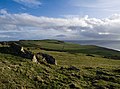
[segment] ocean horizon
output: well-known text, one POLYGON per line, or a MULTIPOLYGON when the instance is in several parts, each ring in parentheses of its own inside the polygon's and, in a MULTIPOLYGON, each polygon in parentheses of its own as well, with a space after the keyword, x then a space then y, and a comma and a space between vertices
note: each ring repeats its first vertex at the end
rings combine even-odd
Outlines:
POLYGON ((120 51, 120 40, 65 40, 65 42, 69 42, 78 44, 83 45, 94 45, 107 48, 115 50, 120 51))

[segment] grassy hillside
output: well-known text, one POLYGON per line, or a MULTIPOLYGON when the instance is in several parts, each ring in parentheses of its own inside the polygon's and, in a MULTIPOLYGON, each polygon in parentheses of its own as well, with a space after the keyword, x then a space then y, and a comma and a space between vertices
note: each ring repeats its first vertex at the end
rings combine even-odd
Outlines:
POLYGON ((5 47, 9 47, 6 45, 0 45, 0 74, 0 89, 51 89, 100 89, 120 89, 120 52, 113 50, 95 46, 90 45, 86 46, 75 44, 64 42, 63 41, 51 40, 34 41, 30 40, 32 41, 22 41, 16 42, 21 45, 26 49, 28 49, 34 53, 40 52, 45 53, 46 53, 53 56, 57 61, 58 65, 54 65, 46 64, 48 63, 42 61, 42 59, 39 60, 40 64, 34 63, 29 59, 26 59, 19 56, 17 56, 13 54, 7 53, 2 50, 5 47))
POLYGON ((87 54, 100 55, 102 57, 104 57, 114 59, 120 59, 120 52, 118 51, 117 51, 110 49, 105 48, 91 45, 82 45, 70 43, 61 41, 53 40, 44 40, 38 41, 40 40, 36 41, 32 40, 33 41, 19 41, 18 43, 26 47, 33 48, 33 49, 38 48, 48 51, 67 52, 72 54, 79 53, 87 54))

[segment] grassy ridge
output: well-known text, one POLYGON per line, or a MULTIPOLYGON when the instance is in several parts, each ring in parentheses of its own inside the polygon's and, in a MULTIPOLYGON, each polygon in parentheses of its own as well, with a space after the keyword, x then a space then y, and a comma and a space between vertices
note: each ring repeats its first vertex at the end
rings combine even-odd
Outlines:
POLYGON ((94 54, 104 56, 118 56, 118 59, 120 59, 119 56, 120 58, 120 52, 115 50, 110 49, 96 46, 90 45, 82 45, 70 43, 61 41, 53 40, 43 40, 39 41, 40 40, 36 41, 21 41, 18 43, 26 47, 30 47, 33 48, 31 47, 36 48, 34 47, 39 48, 49 51, 58 51, 73 53, 73 54, 78 53, 90 54, 94 54))
POLYGON ((112 89, 120 89, 120 61, 119 59, 115 60, 111 58, 110 59, 106 58, 103 58, 103 56, 107 56, 110 55, 119 57, 120 53, 120 52, 108 49, 95 46, 85 46, 74 44, 64 42, 55 40, 44 40, 40 41, 19 41, 18 43, 25 47, 31 49, 29 50, 35 53, 40 52, 46 53, 52 55, 57 60, 58 64, 57 66, 47 64, 40 59, 40 64, 33 63, 30 59, 21 58, 21 57, 13 55, 14 54, 7 54, 0 51, 0 89, 17 89, 15 88, 22 89, 20 88, 27 89, 70 89, 68 88, 75 89, 107 89, 105 88, 112 89), (80 70, 73 69, 70 69, 71 65, 80 70))

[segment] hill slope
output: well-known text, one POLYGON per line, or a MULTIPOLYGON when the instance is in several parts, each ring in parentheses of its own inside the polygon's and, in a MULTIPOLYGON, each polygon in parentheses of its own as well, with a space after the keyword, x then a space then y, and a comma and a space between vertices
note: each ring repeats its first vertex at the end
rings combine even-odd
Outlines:
MULTIPOLYGON (((53 56, 57 61, 59 65, 54 65, 46 64, 48 63, 42 61, 42 59, 39 60, 40 64, 34 63, 29 59, 22 58, 22 57, 7 53, 4 53, 1 49, 0 52, 0 89, 22 89, 20 88, 27 89, 59 89, 63 88, 70 89, 68 88, 75 89, 99 89, 103 88, 103 89, 107 88, 114 89, 119 89, 120 87, 120 59, 119 61, 120 52, 108 49, 95 46, 85 46, 69 43, 64 42, 55 40, 44 40, 40 41, 22 41, 16 42, 21 45, 26 49, 30 48, 28 49, 31 51, 35 53, 39 52, 46 53, 53 56)), ((7 46, 5 46, 1 45, 0 49, 7 46)))

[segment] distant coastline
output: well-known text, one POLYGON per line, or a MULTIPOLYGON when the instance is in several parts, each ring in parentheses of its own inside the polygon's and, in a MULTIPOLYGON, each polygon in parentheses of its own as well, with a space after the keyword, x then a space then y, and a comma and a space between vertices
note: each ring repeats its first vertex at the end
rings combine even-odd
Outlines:
POLYGON ((82 45, 94 45, 103 47, 113 49, 119 51, 120 51, 120 40, 65 40, 65 42, 69 42, 76 43, 82 45))
MULTIPOLYGON (((120 51, 120 40, 64 40, 62 41, 74 43, 82 45, 94 45, 107 48, 115 50, 120 51)), ((22 40, 7 40, 3 41, 4 40, 0 41, 1 42, 9 42, 20 41, 22 40)), ((50 39, 42 39, 45 40, 52 40, 50 39)), ((35 40, 38 41, 39 41, 39 39, 35 40)), ((53 40, 55 40, 54 38, 53 40)), ((32 38, 32 40, 33 40, 33 39, 32 38)), ((41 40, 41 39, 40 38, 40 40, 41 40)))

